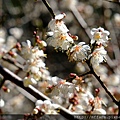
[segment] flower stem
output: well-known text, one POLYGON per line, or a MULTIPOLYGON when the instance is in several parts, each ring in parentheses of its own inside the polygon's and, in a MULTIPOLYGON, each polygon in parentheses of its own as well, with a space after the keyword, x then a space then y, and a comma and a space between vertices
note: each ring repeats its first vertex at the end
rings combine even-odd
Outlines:
POLYGON ((55 15, 51 7, 47 1, 46 0, 42 0, 42 1, 47 8, 50 13, 51 14, 54 19, 55 17, 55 15))

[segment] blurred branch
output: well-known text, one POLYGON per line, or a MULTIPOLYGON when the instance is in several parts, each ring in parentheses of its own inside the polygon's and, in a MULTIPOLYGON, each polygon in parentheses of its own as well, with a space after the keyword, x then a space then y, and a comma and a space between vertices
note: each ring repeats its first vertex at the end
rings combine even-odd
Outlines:
MULTIPOLYGON (((31 85, 28 86, 30 87, 24 87, 22 79, 15 74, 11 72, 11 71, 6 68, 3 68, 1 65, 0 67, 0 72, 4 77, 5 80, 8 80, 12 82, 18 86, 22 88, 26 91, 28 92, 37 99, 40 100, 38 99, 45 100, 50 100, 50 98, 49 98, 39 91, 34 87, 31 85)), ((70 120, 76 120, 78 119, 74 119, 74 115, 72 115, 72 112, 71 112, 65 108, 59 105, 59 108, 58 109, 60 114, 64 116, 66 118, 70 120)))
POLYGON ((120 0, 106 0, 104 1, 115 3, 120 4, 120 0))
POLYGON ((111 41, 113 49, 113 50, 115 57, 116 60, 120 60, 120 50, 118 46, 119 45, 116 37, 115 31, 112 24, 110 20, 108 21, 107 19, 106 24, 106 26, 110 32, 111 34, 111 39, 112 37, 111 41))
POLYGON ((87 24, 84 20, 80 13, 78 11, 76 7, 72 7, 70 8, 72 13, 78 22, 79 24, 85 32, 87 34, 88 38, 90 38, 91 40, 90 29, 87 24))

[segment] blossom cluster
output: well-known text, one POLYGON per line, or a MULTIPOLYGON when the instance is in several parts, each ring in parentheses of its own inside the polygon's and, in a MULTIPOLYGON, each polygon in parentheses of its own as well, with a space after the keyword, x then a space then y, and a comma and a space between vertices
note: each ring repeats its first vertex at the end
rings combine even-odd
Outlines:
MULTIPOLYGON (((32 84, 37 84, 37 81, 41 79, 44 73, 45 70, 46 72, 46 68, 45 66, 44 59, 42 58, 46 57, 46 54, 44 54, 44 51, 37 46, 33 47, 31 44, 31 41, 27 40, 26 42, 22 42, 22 47, 21 52, 22 56, 25 60, 24 66, 23 70, 27 72, 27 76, 25 77, 23 81, 25 87, 26 85, 26 87, 30 85, 30 84, 34 85, 32 84)), ((42 47, 45 47, 47 45, 45 44, 42 45, 46 45, 44 46, 42 47)))
POLYGON ((80 42, 77 44, 73 41, 79 38, 75 36, 74 37, 70 35, 68 28, 66 26, 63 21, 63 18, 65 18, 65 14, 63 12, 62 14, 56 15, 55 19, 53 19, 50 21, 48 26, 51 31, 47 33, 51 36, 47 39, 49 45, 53 46, 55 49, 59 49, 58 48, 63 51, 68 51, 66 52, 70 61, 83 61, 90 60, 90 62, 93 66, 97 66, 104 61, 106 61, 106 57, 107 51, 106 52, 105 48, 107 45, 109 39, 108 37, 110 33, 108 33, 110 32, 101 27, 97 28, 93 28, 91 31, 92 38, 90 42, 90 45, 85 44, 85 42, 80 42))

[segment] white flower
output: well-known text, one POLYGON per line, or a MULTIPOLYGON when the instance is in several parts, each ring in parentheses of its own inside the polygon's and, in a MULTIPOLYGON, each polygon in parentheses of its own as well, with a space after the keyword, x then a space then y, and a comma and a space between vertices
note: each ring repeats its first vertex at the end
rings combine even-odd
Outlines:
POLYGON ((25 87, 29 87, 27 86, 32 85, 37 84, 36 80, 30 76, 29 77, 25 77, 23 80, 23 83, 25 87))
POLYGON ((47 43, 44 41, 40 41, 38 44, 39 48, 42 49, 42 48, 47 46, 47 43))
POLYGON ((3 99, 0 99, 0 108, 4 107, 5 103, 3 99))
POLYGON ((100 27, 98 28, 93 28, 91 31, 92 39, 91 40, 91 44, 95 43, 96 40, 96 44, 100 45, 101 44, 105 45, 106 46, 107 45, 106 42, 107 44, 109 39, 108 36, 110 33, 108 32, 110 31, 104 30, 104 28, 100 27))
POLYGON ((30 40, 25 41, 27 42, 22 42, 22 51, 21 52, 23 56, 25 59, 29 59, 31 54, 31 50, 32 48, 30 40))
POLYGON ((106 61, 106 56, 107 52, 104 48, 103 46, 99 48, 97 48, 95 49, 92 54, 90 54, 88 58, 92 57, 91 58, 91 60, 90 61, 93 66, 97 66, 104 61, 106 61))
POLYGON ((51 77, 51 79, 48 79, 48 83, 51 85, 57 85, 60 80, 60 78, 56 76, 55 77, 51 77))
POLYGON ((31 59, 36 59, 40 57, 45 57, 46 56, 43 51, 44 50, 38 50, 40 49, 36 46, 30 51, 32 51, 31 54, 30 59, 33 58, 31 59))
POLYGON ((69 33, 65 33, 55 32, 53 36, 48 38, 48 44, 56 48, 57 50, 57 48, 61 48, 63 50, 67 50, 71 45, 74 41, 73 40, 68 34, 69 33))
POLYGON ((24 66, 24 71, 28 71, 27 72, 31 71, 33 73, 37 73, 40 69, 41 68, 45 68, 45 63, 40 59, 36 60, 32 59, 31 60, 27 60, 25 65, 24 66))
POLYGON ((43 100, 37 100, 35 104, 38 109, 38 105, 40 109, 47 114, 50 114, 55 113, 56 114, 55 110, 53 110, 59 107, 59 105, 51 103, 51 101, 50 100, 46 100, 42 101, 43 100))
POLYGON ((80 42, 80 43, 72 47, 70 51, 70 57, 68 54, 70 61, 76 60, 74 61, 84 61, 82 60, 87 59, 88 53, 90 51, 90 47, 87 45, 83 45, 86 43, 84 42, 80 42))
POLYGON ((91 113, 94 114, 101 114, 106 115, 106 111, 104 109, 100 108, 98 109, 93 109, 95 110, 91 113))
POLYGON ((26 42, 22 42, 22 46, 26 48, 31 49, 31 44, 30 40, 26 40, 26 42))
POLYGON ((10 32, 15 38, 20 39, 23 33, 23 30, 20 28, 14 27, 16 28, 12 28, 11 27, 10 32))
POLYGON ((58 86, 58 88, 59 92, 65 96, 66 97, 70 96, 70 93, 74 93, 75 89, 75 85, 71 83, 67 82, 62 81, 64 82, 61 81, 58 86))
POLYGON ((67 33, 69 31, 66 26, 62 20, 66 15, 64 14, 66 13, 62 13, 63 14, 56 15, 54 20, 53 18, 50 22, 49 21, 48 28, 50 28, 50 30, 54 32, 58 32, 67 33))

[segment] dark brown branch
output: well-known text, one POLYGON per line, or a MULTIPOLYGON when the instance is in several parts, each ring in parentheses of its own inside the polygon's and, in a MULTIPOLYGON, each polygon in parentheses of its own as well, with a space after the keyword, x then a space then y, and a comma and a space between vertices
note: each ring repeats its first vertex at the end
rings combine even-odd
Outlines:
POLYGON ((42 1, 47 8, 50 13, 51 14, 54 19, 55 17, 55 15, 52 9, 49 4, 46 0, 42 0, 42 1))
POLYGON ((4 79, 0 78, 0 90, 5 82, 5 79, 3 78, 4 79))
POLYGON ((108 89, 106 85, 104 84, 100 78, 101 77, 97 75, 94 70, 92 66, 88 65, 90 67, 91 73, 91 75, 92 73, 101 85, 105 91, 116 105, 119 106, 119 103, 116 99, 111 93, 108 89))

